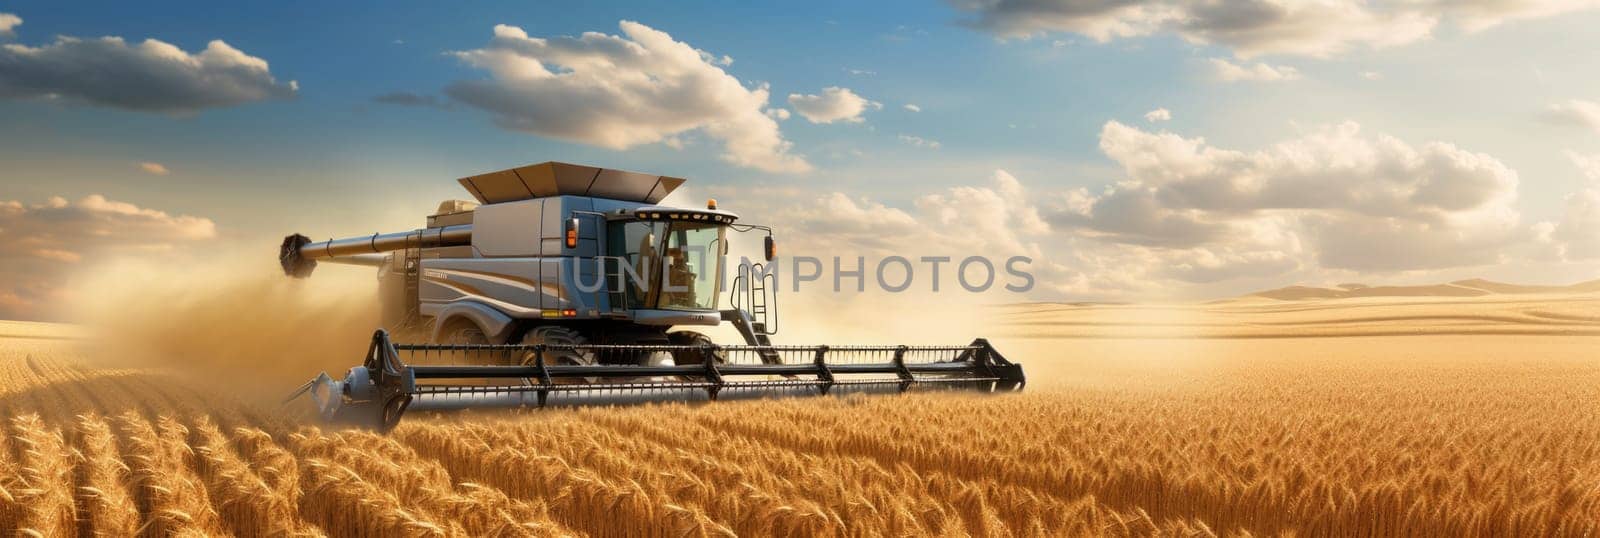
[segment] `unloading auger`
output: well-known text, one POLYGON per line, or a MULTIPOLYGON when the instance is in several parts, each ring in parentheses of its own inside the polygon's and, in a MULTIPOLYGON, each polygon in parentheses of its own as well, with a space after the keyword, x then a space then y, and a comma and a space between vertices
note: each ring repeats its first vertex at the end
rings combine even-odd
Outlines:
POLYGON ((478 202, 448 201, 418 230, 315 242, 298 233, 285 238, 278 257, 287 276, 308 278, 319 261, 378 267, 385 327, 429 343, 396 343, 384 328, 375 332, 364 361, 338 381, 323 373, 290 396, 310 395, 323 418, 392 427, 406 410, 611 404, 664 400, 706 400, 961 388, 990 392, 1021 390, 1026 382, 1020 365, 1007 361, 983 338, 964 346, 779 346, 769 340, 777 331, 775 276, 760 263, 741 263, 728 293, 730 308, 720 309, 728 231, 763 233, 764 260, 772 262, 776 247, 769 227, 736 223, 738 216, 709 201, 705 209, 657 206, 684 179, 549 162, 459 179, 478 202), (727 321, 743 336, 743 345, 721 345, 688 327, 717 325, 727 321))

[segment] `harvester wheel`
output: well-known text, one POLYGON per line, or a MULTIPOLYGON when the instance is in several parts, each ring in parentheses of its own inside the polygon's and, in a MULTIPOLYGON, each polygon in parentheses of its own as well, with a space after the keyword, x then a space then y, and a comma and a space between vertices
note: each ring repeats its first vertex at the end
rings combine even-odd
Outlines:
MULTIPOLYGON (((677 331, 667 334, 670 344, 678 346, 694 346, 699 347, 715 345, 711 338, 701 333, 693 331, 677 331)), ((674 362, 678 365, 704 365, 705 352, 698 350, 682 350, 673 352, 674 362)), ((726 364, 726 354, 719 349, 711 353, 715 364, 726 364)))
MULTIPOLYGON (((547 325, 530 328, 521 341, 523 345, 572 346, 580 346, 588 344, 587 339, 575 330, 563 326, 547 325)), ((545 360, 547 365, 593 365, 598 363, 592 350, 564 350, 545 350, 545 360)), ((558 384, 594 383, 596 378, 556 378, 551 381, 558 384)), ((524 365, 534 365, 536 356, 530 351, 523 358, 524 365)), ((537 383, 537 380, 528 380, 532 383, 537 383)))
POLYGON ((441 340, 437 343, 453 345, 487 345, 491 343, 481 329, 470 321, 458 319, 452 322, 441 334, 441 340))
MULTIPOLYGON (((480 328, 470 320, 458 318, 448 323, 440 334, 438 344, 451 345, 487 345, 491 343, 480 328)), ((442 357, 446 363, 457 364, 469 364, 480 365, 485 364, 485 354, 462 350, 449 352, 442 357)), ((506 380, 502 379, 485 378, 476 383, 489 386, 505 384, 506 380)))
MULTIPOLYGON (((693 331, 679 331, 668 334, 669 342, 674 345, 702 347, 715 344, 709 336, 693 331)), ((704 365, 706 353, 700 349, 682 350, 673 352, 674 362, 679 365, 704 365)), ((715 365, 726 364, 726 355, 722 350, 718 349, 710 353, 715 365)), ((686 381, 699 381, 704 380, 705 376, 684 376, 679 379, 686 381)))

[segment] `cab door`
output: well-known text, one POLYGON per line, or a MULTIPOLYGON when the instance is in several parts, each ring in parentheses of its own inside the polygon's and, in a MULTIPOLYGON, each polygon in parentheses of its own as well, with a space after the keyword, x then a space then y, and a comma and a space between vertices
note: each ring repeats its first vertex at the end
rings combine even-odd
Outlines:
POLYGON ((610 292, 612 310, 630 310, 655 308, 659 290, 658 282, 661 271, 661 242, 665 235, 666 223, 657 221, 613 221, 608 224, 606 273, 606 284, 610 292), (619 280, 623 286, 618 288, 619 280))

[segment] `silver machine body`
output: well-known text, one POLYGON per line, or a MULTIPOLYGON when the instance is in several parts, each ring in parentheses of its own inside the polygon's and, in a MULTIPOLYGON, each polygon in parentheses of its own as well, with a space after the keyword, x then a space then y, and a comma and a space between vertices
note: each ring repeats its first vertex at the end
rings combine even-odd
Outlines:
POLYGON ((777 332, 775 275, 759 266, 741 267, 726 290, 727 232, 766 231, 766 261, 771 262, 774 250, 770 227, 736 223, 738 216, 709 204, 704 210, 659 205, 684 179, 555 162, 546 162, 458 179, 477 202, 446 201, 421 229, 317 241, 296 233, 285 238, 278 259, 287 276, 308 278, 319 262, 377 267, 384 321, 360 365, 349 369, 341 381, 322 373, 290 397, 309 394, 322 418, 391 428, 406 410, 620 404, 666 398, 687 401, 959 388, 993 392, 1019 391, 1026 383, 1020 365, 1007 361, 983 338, 964 346, 776 346, 769 337, 777 332), (744 342, 725 346, 686 328, 727 323, 738 330, 744 342), (391 333, 415 343, 396 343, 391 333))
MULTIPOLYGON (((313 242, 291 235, 281 256, 288 274, 305 277, 318 262, 378 266, 385 327, 391 330, 421 329, 429 339, 438 342, 452 321, 471 320, 493 344, 511 343, 525 325, 605 320, 663 327, 719 324, 724 320, 715 300, 705 309, 652 308, 654 301, 633 300, 616 286, 632 277, 651 279, 608 243, 611 228, 640 220, 640 212, 662 219, 723 225, 734 223, 738 215, 720 210, 663 207, 655 205, 683 183, 683 179, 549 162, 459 179, 478 203, 446 201, 422 229, 313 242), (575 246, 568 246, 565 238, 570 222, 577 220, 575 246)), ((696 277, 714 279, 719 293, 725 277, 719 253, 696 252, 705 273, 696 277)))

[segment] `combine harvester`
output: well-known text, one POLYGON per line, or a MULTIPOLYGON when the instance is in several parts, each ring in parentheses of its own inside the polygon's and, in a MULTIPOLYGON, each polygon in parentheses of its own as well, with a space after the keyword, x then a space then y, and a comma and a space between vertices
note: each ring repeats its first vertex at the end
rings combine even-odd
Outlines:
POLYGON ((964 346, 778 346, 769 339, 776 332, 775 275, 759 263, 741 263, 729 291, 730 308, 720 309, 729 232, 764 232, 764 259, 770 264, 776 251, 770 227, 738 224, 736 214, 718 209, 713 199, 704 210, 655 205, 686 180, 548 161, 458 180, 479 202, 445 201, 423 229, 317 242, 298 234, 286 237, 279 252, 282 268, 289 277, 308 278, 319 261, 377 267, 386 328, 430 343, 395 343, 386 329, 376 331, 363 364, 350 369, 341 382, 323 373, 292 395, 310 394, 322 418, 391 428, 406 410, 606 404, 670 399, 697 400, 870 392, 899 392, 928 387, 965 388, 988 392, 1021 390, 1025 382, 1021 366, 1007 361, 982 338, 964 346), (743 336, 743 345, 721 345, 687 327, 720 325, 728 321, 743 336))

